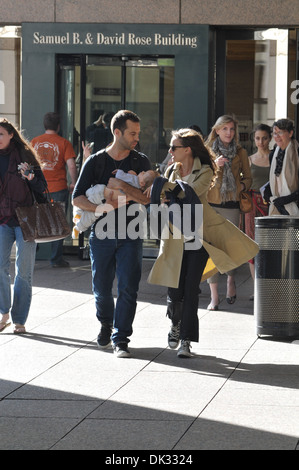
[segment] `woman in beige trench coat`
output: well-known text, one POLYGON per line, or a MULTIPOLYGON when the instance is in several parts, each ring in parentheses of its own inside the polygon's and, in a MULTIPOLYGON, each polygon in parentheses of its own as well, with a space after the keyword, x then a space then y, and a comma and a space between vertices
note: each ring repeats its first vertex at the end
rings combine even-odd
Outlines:
MULTIPOLYGON (((214 264, 214 270, 208 274, 211 275, 218 271, 223 273, 242 265, 258 253, 258 245, 231 223, 218 214, 208 203, 206 197, 213 175, 213 165, 210 154, 201 137, 196 131, 188 129, 181 129, 173 132, 170 148, 175 163, 166 170, 165 177, 170 179, 163 185, 163 193, 173 190, 177 185, 174 180, 180 179, 188 183, 199 198, 203 206, 203 233, 202 248, 195 250, 185 249, 188 244, 182 234, 179 238, 171 236, 172 230, 167 238, 161 240, 159 254, 149 275, 148 282, 168 287, 167 314, 172 321, 171 328, 168 337, 169 348, 176 349, 181 339, 178 357, 191 357, 190 341, 198 341, 198 319, 197 315, 199 286, 209 256, 214 264)), ((177 195, 184 198, 183 191, 177 195)))

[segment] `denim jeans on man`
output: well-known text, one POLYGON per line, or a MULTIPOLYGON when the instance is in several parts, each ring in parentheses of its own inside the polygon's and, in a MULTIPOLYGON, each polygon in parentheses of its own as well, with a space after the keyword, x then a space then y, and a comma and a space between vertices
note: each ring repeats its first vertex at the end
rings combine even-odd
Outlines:
MULTIPOLYGON (((63 259, 63 243, 64 239, 52 242, 51 243, 51 263, 52 265, 61 263, 63 259)), ((63 202, 65 205, 65 212, 67 212, 68 205, 69 193, 68 189, 64 189, 59 191, 50 193, 51 198, 55 201, 63 202)))
POLYGON ((98 239, 93 230, 90 236, 90 254, 92 266, 92 283, 96 307, 96 314, 99 321, 110 325, 114 325, 114 331, 112 336, 112 340, 114 344, 130 342, 128 338, 133 332, 132 326, 135 315, 137 300, 137 296, 142 268, 142 250, 143 240, 139 239, 133 240, 129 238, 123 239, 116 238, 112 239, 106 238, 102 240, 98 239), (112 292, 113 282, 115 277, 115 273, 118 281, 118 296, 115 306, 112 292))
POLYGON ((24 325, 27 319, 31 303, 32 295, 32 282, 35 260, 36 246, 36 242, 25 242, 20 227, 10 227, 7 225, 0 225, 0 314, 6 314, 11 310, 11 317, 14 324, 24 325), (16 244, 15 278, 13 288, 13 301, 11 304, 11 292, 10 259, 12 247, 15 241, 16 244))

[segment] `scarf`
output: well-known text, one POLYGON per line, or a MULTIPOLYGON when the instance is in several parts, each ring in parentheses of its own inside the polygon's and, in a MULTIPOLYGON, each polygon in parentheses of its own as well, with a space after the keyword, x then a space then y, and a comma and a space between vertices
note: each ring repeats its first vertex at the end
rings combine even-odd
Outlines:
POLYGON ((237 152, 237 146, 234 138, 231 142, 228 147, 224 146, 221 140, 218 136, 213 143, 212 149, 216 155, 222 155, 229 160, 225 163, 223 167, 223 173, 222 182, 220 190, 221 201, 224 202, 227 200, 227 193, 229 192, 233 193, 233 200, 236 201, 236 182, 233 174, 231 170, 232 160, 235 156, 237 152))
POLYGON ((274 172, 277 177, 280 175, 282 170, 284 157, 285 155, 285 150, 283 150, 279 148, 276 158, 276 167, 274 172))
MULTIPOLYGON (((298 190, 298 173, 299 167, 298 146, 298 142, 294 139, 292 139, 284 152, 284 156, 281 162, 281 148, 277 147, 274 153, 271 165, 269 178, 272 195, 270 202, 269 215, 281 215, 272 202, 278 197, 287 196, 298 190), (281 163, 282 163, 280 171, 279 170, 281 163)), ((289 212, 290 216, 299 216, 299 209, 295 201, 285 205, 285 209, 289 212)))

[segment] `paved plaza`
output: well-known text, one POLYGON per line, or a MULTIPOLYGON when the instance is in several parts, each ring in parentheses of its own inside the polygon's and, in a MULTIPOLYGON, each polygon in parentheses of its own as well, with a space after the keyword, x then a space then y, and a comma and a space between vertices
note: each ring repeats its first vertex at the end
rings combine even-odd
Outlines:
POLYGON ((237 270, 237 300, 232 306, 225 302, 226 276, 221 276, 220 287, 221 302, 219 312, 206 311, 210 299, 208 283, 202 283, 198 314, 200 319, 200 339, 198 344, 192 343, 193 358, 180 360, 167 344, 169 321, 165 316, 166 288, 148 285, 146 280, 153 261, 145 258, 133 334, 129 345, 132 355, 129 359, 115 357, 111 349, 100 351, 95 340, 99 330, 91 287, 91 274, 89 261, 67 256, 71 269, 53 269, 46 260, 36 260, 32 306, 27 325, 28 335, 14 336, 11 326, 0 334, 1 368, 0 397, 0 450, 90 450, 119 451, 163 450, 173 452, 203 450, 299 450, 299 341, 257 338, 252 302, 249 298, 254 289, 247 264, 237 270))

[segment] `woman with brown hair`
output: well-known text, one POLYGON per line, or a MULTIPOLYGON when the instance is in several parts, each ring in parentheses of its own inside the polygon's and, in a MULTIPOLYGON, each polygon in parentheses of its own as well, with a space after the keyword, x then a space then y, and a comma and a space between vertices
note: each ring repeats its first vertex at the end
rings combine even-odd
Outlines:
POLYGON ((207 195, 214 173, 214 166, 210 152, 206 147, 199 133, 190 129, 181 129, 173 132, 169 150, 173 156, 174 164, 167 169, 164 176, 155 179, 151 193, 151 203, 154 209, 162 203, 170 204, 167 197, 177 193, 178 205, 182 207, 183 219, 185 215, 184 211, 202 204, 202 217, 198 216, 193 232, 193 237, 187 232, 177 233, 174 221, 169 226, 169 231, 162 232, 159 254, 149 276, 148 281, 153 284, 168 286, 167 309, 167 315, 171 320, 171 326, 168 336, 168 344, 171 349, 175 349, 180 345, 177 355, 183 358, 191 356, 190 343, 199 339, 199 325, 197 313, 198 307, 199 283, 218 270, 222 273, 239 266, 257 254, 258 248, 255 242, 250 239, 236 227, 218 214, 207 202, 207 195), (200 243, 195 243, 198 234, 200 243), (213 262, 208 263, 209 257, 213 262))
MULTIPOLYGON (((252 183, 250 191, 253 203, 252 210, 245 214, 245 232, 250 238, 255 239, 255 217, 262 217, 268 215, 268 204, 264 201, 260 190, 269 180, 269 174, 270 168, 269 157, 270 151, 269 146, 272 134, 271 128, 265 124, 260 124, 254 129, 253 134, 254 140, 257 150, 255 153, 249 156, 249 161, 252 177, 252 183)), ((253 282, 255 278, 255 272, 254 259, 250 259, 249 264, 250 270, 253 282)), ((250 300, 254 300, 254 296, 250 295, 250 300)))
POLYGON ((32 279, 35 260, 36 242, 25 242, 16 216, 15 209, 21 206, 29 206, 33 204, 32 190, 38 199, 43 200, 42 194, 46 189, 47 185, 39 164, 37 155, 31 145, 22 135, 11 122, 3 117, 0 121, 0 316, 0 332, 4 331, 10 324, 10 314, 14 325, 14 333, 19 334, 25 333, 25 323, 27 319, 31 303, 32 293, 32 279), (13 302, 11 302, 11 292, 9 268, 11 252, 14 242, 16 243, 15 274, 13 289, 13 302))

